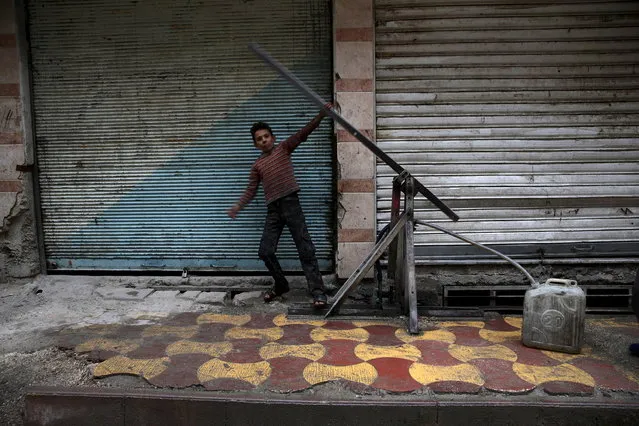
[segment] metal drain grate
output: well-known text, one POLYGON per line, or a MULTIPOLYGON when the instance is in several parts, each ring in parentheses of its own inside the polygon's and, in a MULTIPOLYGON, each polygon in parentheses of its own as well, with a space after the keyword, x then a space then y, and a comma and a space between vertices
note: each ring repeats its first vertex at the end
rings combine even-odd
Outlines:
MULTIPOLYGON (((522 312, 525 292, 530 286, 444 286, 443 307, 475 307, 480 309, 507 312, 522 312)), ((631 301, 632 285, 621 286, 605 285, 582 285, 581 287, 586 295, 586 313, 632 313, 631 301)))

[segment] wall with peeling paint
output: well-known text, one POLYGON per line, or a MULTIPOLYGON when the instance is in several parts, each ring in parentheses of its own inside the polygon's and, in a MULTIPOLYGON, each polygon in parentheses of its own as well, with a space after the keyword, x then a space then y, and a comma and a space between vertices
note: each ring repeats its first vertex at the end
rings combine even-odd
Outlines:
POLYGON ((0 0, 0 216, 2 223, 0 230, 0 283, 12 278, 21 278, 36 275, 40 267, 32 209, 33 196, 30 175, 16 170, 17 166, 25 164, 26 154, 23 128, 22 105, 20 98, 20 68, 17 44, 14 4, 12 0, 0 0))

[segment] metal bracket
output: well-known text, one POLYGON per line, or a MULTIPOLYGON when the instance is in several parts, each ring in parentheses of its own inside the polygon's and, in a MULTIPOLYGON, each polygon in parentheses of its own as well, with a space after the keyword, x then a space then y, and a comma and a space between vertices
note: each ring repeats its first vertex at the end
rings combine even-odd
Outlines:
POLYGON ((379 259, 388 246, 403 229, 407 220, 407 215, 403 214, 398 219, 396 224, 390 230, 384 238, 378 242, 372 251, 355 271, 351 275, 347 281, 342 285, 340 289, 334 297, 331 307, 325 315, 326 318, 333 313, 338 311, 345 298, 350 291, 355 288, 374 264, 377 259, 379 259))

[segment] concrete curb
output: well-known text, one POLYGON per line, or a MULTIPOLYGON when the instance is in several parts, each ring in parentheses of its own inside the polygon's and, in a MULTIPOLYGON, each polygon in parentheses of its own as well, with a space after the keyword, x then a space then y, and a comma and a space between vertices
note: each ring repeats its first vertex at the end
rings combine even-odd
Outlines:
POLYGON ((402 424, 441 425, 479 424, 486 425, 544 425, 553 424, 586 426, 603 424, 626 425, 639 425, 639 401, 576 401, 563 398, 528 401, 516 401, 499 399, 415 400, 398 399, 386 400, 341 400, 311 395, 305 396, 292 394, 271 397, 245 394, 215 395, 207 392, 151 390, 133 390, 82 388, 32 387, 26 393, 25 425, 42 425, 63 424, 67 426, 91 424, 96 426, 127 425, 208 425, 213 424, 236 425, 303 425, 357 424, 393 426, 402 424))

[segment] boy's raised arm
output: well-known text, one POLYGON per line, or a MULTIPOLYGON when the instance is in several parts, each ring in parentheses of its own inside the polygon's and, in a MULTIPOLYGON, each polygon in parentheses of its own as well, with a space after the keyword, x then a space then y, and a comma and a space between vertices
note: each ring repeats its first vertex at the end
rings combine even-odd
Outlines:
MULTIPOLYGON (((322 120, 327 114, 323 110, 318 113, 318 115, 311 120, 301 129, 282 143, 286 149, 289 153, 294 151, 298 147, 300 143, 306 141, 309 135, 318 127, 322 120)), ((327 103, 325 106, 328 108, 332 108, 333 107, 332 103, 327 103)))

